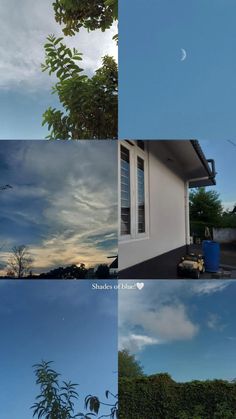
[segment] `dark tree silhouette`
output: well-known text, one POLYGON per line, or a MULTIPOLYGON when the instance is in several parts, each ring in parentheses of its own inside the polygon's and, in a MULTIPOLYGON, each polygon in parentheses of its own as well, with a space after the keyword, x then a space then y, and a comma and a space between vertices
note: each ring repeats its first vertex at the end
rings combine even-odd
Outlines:
POLYGON ((101 279, 106 279, 110 277, 109 270, 109 269, 108 265, 104 264, 100 264, 97 269, 95 273, 96 277, 96 278, 101 279))
POLYGON ((28 251, 28 249, 25 245, 22 245, 18 246, 14 246, 12 249, 12 253, 9 259, 8 264, 8 271, 12 273, 13 273, 16 278, 21 278, 26 277, 30 270, 31 269, 33 260, 28 251))
POLYGON ((86 278, 87 270, 85 267, 85 264, 81 263, 79 266, 75 265, 76 264, 66 267, 59 267, 50 271, 46 273, 39 274, 39 278, 46 279, 82 279, 86 278))

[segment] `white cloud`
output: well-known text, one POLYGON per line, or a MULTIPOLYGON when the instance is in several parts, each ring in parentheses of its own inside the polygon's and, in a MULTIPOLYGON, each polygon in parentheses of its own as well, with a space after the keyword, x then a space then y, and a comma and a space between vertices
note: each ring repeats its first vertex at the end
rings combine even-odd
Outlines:
POLYGON ((191 340, 198 332, 199 326, 192 321, 184 304, 179 302, 177 296, 181 293, 181 289, 184 285, 184 281, 162 281, 145 281, 145 288, 141 291, 136 290, 128 291, 119 291, 119 340, 121 347, 127 345, 130 350, 139 351, 144 349, 146 345, 161 344, 168 342, 180 340, 191 340))
POLYGON ((155 311, 141 312, 139 318, 139 324, 146 330, 154 334, 154 336, 158 337, 162 340, 166 341, 191 339, 195 336, 198 331, 198 326, 193 323, 188 317, 185 306, 180 303, 178 306, 166 305, 155 311))
MULTIPOLYGON (((50 88, 54 80, 46 74, 41 72, 40 66, 44 59, 44 50, 43 46, 48 35, 53 33, 57 36, 63 35, 60 25, 55 21, 52 3, 47 0, 42 0, 36 3, 29 0, 22 0, 20 3, 16 0, 1 1, 0 7, 1 27, 0 50, 0 88, 9 89, 17 88, 28 89, 50 88)), ((99 67, 101 63, 101 57, 107 54, 113 55, 117 58, 117 47, 112 37, 117 31, 116 24, 110 29, 103 33, 99 30, 88 33, 86 30, 82 29, 79 34, 73 37, 66 37, 66 44, 71 47, 74 47, 84 54, 83 64, 81 65, 87 73, 93 73, 95 69, 99 67)))
MULTIPOLYGON (((164 344, 170 342, 181 340, 191 340, 197 335, 200 329, 200 325, 192 318, 192 314, 197 308, 193 305, 189 305, 188 302, 192 297, 199 298, 204 295, 209 296, 214 293, 221 292, 229 285, 231 281, 184 281, 180 280, 176 281, 152 281, 147 280, 142 291, 134 290, 129 291, 120 289, 119 294, 119 338, 120 346, 127 346, 138 351, 143 350, 148 344, 164 344), (144 336, 144 340, 136 339, 132 336, 144 336), (153 340, 148 342, 145 337, 153 340)), ((222 329, 224 326, 221 322, 219 317, 214 315, 209 315, 209 318, 206 320, 208 327, 222 329)), ((134 283, 137 281, 129 281, 129 283, 134 283)))
POLYGON ((140 351, 142 351, 146 346, 155 345, 161 342, 159 340, 148 336, 142 335, 131 334, 128 336, 122 336, 119 343, 119 350, 127 349, 133 353, 140 351))

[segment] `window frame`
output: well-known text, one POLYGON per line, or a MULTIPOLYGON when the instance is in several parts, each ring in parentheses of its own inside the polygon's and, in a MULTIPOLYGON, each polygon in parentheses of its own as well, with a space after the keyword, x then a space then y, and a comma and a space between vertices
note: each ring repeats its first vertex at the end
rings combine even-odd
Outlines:
POLYGON ((119 141, 118 160, 118 183, 119 181, 118 190, 118 202, 119 240, 121 241, 138 240, 146 238, 149 236, 149 190, 148 186, 149 182, 148 157, 147 141, 144 142, 144 151, 140 148, 135 140, 130 141, 125 140, 119 141), (130 234, 121 234, 121 164, 121 145, 129 150, 130 162, 130 234), (139 233, 138 230, 138 177, 137 173, 138 169, 137 162, 138 164, 138 157, 144 161, 144 211, 145 232, 139 233))
POLYGON ((130 237, 132 232, 132 223, 131 225, 132 217, 132 206, 131 187, 132 182, 131 179, 131 171, 132 173, 131 166, 131 153, 130 148, 126 147, 122 144, 120 144, 119 149, 119 235, 121 236, 130 237), (129 189, 130 203, 130 233, 128 234, 121 234, 121 149, 122 147, 129 151, 129 185, 130 191, 129 189))

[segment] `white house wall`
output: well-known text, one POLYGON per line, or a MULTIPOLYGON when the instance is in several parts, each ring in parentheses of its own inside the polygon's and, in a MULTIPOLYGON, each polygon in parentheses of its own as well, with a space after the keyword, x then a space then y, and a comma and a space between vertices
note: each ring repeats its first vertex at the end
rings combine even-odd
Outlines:
POLYGON ((128 240, 120 241, 119 246, 119 269, 124 269, 131 266, 174 249, 182 246, 186 244, 186 233, 187 229, 186 225, 185 192, 186 183, 180 176, 175 173, 156 157, 162 153, 161 147, 154 153, 150 151, 148 159, 149 175, 148 181, 149 185, 149 232, 148 237, 132 240, 128 240))

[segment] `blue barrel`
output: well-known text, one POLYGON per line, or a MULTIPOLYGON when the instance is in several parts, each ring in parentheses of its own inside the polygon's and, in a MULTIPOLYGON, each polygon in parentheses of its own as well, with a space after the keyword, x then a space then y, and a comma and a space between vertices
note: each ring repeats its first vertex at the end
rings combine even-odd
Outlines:
POLYGON ((208 240, 204 240, 202 244, 203 253, 205 265, 205 270, 208 272, 216 272, 219 270, 220 256, 220 246, 218 242, 208 240))

